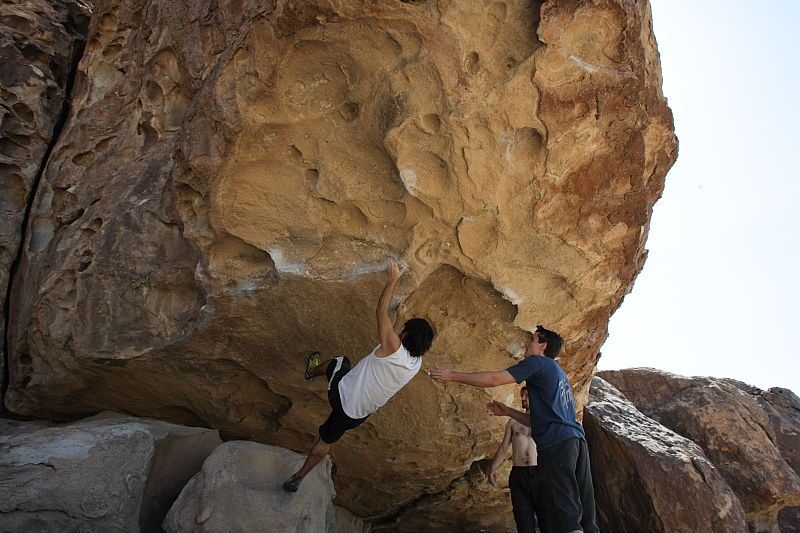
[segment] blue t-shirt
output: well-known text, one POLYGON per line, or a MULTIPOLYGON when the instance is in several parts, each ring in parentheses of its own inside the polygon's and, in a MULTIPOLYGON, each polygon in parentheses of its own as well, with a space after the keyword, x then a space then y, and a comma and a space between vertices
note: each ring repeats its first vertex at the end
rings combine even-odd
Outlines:
POLYGON ((539 450, 571 438, 585 438, 583 427, 577 421, 572 390, 567 377, 563 370, 554 360, 544 356, 533 355, 528 357, 516 365, 506 369, 519 384, 524 380, 527 384, 531 421, 531 434, 539 450))

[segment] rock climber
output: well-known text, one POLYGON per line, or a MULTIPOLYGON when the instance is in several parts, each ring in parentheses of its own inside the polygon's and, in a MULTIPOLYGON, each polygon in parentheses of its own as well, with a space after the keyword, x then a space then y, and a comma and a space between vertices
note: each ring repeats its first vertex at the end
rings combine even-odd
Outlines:
POLYGON ((328 398, 331 408, 330 416, 319 428, 319 435, 301 468, 283 484, 283 489, 290 492, 296 492, 305 476, 324 458, 332 444, 340 439, 346 431, 356 428, 366 420, 368 416, 381 407, 416 375, 421 367, 421 358, 429 350, 435 333, 429 323, 421 318, 413 318, 400 325, 399 314, 397 324, 393 325, 388 310, 396 283, 402 274, 396 262, 390 261, 387 270, 387 280, 379 299, 376 311, 378 335, 380 342, 373 351, 352 368, 349 358, 340 356, 321 362, 316 351, 307 358, 305 377, 308 381, 325 374, 328 384, 328 398))

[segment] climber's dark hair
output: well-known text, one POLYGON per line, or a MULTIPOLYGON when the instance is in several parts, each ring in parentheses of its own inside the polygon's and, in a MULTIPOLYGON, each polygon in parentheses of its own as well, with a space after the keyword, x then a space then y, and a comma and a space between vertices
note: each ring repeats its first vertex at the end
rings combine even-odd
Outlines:
POLYGON ((413 318, 405 322, 401 334, 402 344, 409 352, 412 357, 420 357, 428 351, 432 343, 434 332, 432 328, 428 322, 421 318, 413 318))
POLYGON ((563 347, 563 338, 557 333, 545 328, 541 325, 537 325, 536 332, 538 332, 541 340, 547 343, 544 353, 548 358, 555 359, 561 351, 563 347))

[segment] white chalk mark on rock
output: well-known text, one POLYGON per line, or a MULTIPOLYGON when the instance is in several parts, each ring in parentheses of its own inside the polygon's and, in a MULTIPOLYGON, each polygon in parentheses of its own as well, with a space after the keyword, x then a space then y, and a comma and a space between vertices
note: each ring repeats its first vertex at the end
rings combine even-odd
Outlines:
POLYGON ((283 273, 294 274, 300 276, 307 276, 307 271, 306 267, 303 262, 293 261, 286 259, 280 249, 276 247, 270 247, 267 251, 273 261, 278 272, 283 273))

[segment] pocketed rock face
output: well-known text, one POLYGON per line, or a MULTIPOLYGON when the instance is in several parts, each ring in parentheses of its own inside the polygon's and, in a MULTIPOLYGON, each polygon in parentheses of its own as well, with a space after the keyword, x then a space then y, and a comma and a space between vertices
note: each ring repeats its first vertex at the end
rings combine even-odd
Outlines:
POLYGON ((50 426, 42 423, 18 422, 0 419, 0 532, 29 531, 60 533, 67 531, 89 531, 148 532, 161 531, 160 523, 185 484, 201 467, 205 459, 221 441, 216 431, 203 428, 193 428, 111 414, 104 415, 63 426, 50 426))
POLYGON ((800 478, 790 463, 798 444, 797 410, 792 405, 793 394, 766 392, 733 380, 698 377, 689 378, 651 369, 629 369, 620 371, 606 371, 598 374, 619 389, 638 409, 667 427, 699 444, 736 494, 745 510, 748 522, 754 531, 776 531, 779 520, 778 515, 782 508, 800 505, 800 478), (783 418, 778 417, 779 411, 773 408, 771 413, 762 407, 764 401, 769 406, 773 402, 787 413, 783 418))
MULTIPOLYGON (((65 418, 107 407, 183 423, 216 426, 224 434, 306 451, 327 411, 323 384, 302 381, 304 354, 312 350, 358 358, 375 346, 374 306, 384 279, 385 256, 398 256, 408 269, 396 291, 410 313, 428 318, 439 333, 424 364, 471 370, 508 367, 519 356, 528 331, 540 322, 564 333, 568 345, 562 360, 582 404, 609 318, 641 268, 650 212, 677 152, 671 116, 660 90, 660 68, 647 3, 627 0, 556 2, 302 2, 226 1, 216 2, 98 1, 76 84, 73 112, 38 189, 19 276, 13 283, 9 409, 29 415, 65 418)), ((486 416, 485 401, 511 398, 515 387, 484 391, 453 385, 440 387, 421 374, 384 408, 334 446, 338 503, 362 517, 389 517, 425 496, 444 492, 496 446, 504 422, 486 416)), ((460 513, 461 502, 451 499, 452 517, 460 513)))
POLYGON ((590 400, 585 410, 584 423, 589 443, 600 530, 620 533, 653 532, 682 532, 713 531, 722 533, 748 532, 744 512, 736 496, 699 446, 642 414, 616 388, 599 378, 595 378, 590 392, 590 400))
MULTIPOLYGON (((57 2, 22 0, 18 1, 4 1, 0 6, 0 126, 0 308, 4 309, 11 265, 16 257, 23 230, 24 215, 31 196, 31 191, 60 117, 70 75, 75 68, 87 29, 90 11, 89 3, 81 0, 68 0, 57 2)), ((0 346, 0 373, 4 364, 4 346, 0 346)), ((0 339, 5 337, 5 320, 0 323, 0 339)))

